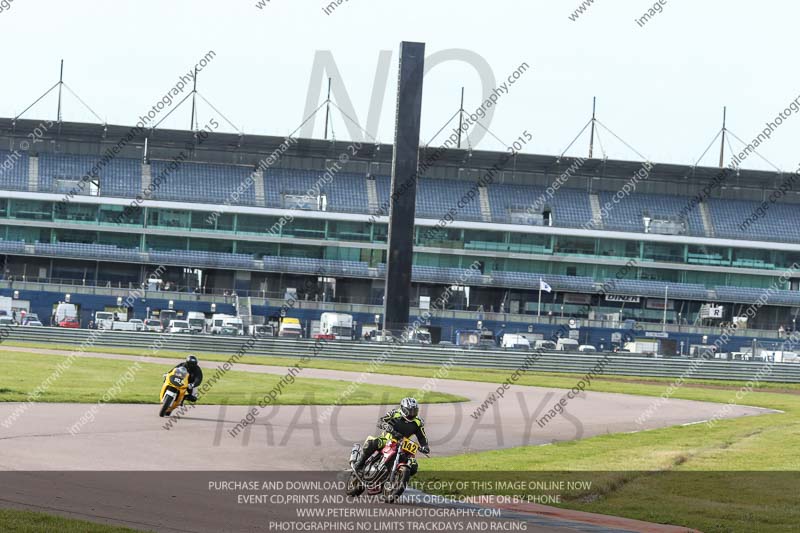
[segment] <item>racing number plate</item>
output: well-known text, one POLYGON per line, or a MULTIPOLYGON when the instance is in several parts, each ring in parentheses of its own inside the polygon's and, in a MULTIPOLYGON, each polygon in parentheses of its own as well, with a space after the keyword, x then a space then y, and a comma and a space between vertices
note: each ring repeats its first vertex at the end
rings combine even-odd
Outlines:
POLYGON ((410 454, 416 454, 418 450, 419 445, 408 439, 404 439, 401 446, 401 450, 410 454))

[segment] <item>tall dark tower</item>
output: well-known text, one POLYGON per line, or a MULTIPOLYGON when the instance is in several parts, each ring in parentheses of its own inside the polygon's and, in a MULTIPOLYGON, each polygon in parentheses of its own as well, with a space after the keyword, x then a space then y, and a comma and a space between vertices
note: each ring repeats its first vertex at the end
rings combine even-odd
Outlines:
POLYGON ((409 323, 409 317, 416 195, 423 82, 425 43, 401 42, 394 149, 391 185, 391 205, 389 227, 387 267, 384 304, 384 329, 399 332, 409 323))

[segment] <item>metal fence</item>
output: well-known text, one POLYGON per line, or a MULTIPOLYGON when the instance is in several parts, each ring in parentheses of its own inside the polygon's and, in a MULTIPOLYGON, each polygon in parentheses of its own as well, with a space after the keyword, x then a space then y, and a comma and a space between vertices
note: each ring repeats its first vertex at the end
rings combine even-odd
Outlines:
MULTIPOLYGON (((202 335, 160 335, 155 333, 53 328, 11 327, 7 337, 9 341, 53 344, 55 348, 72 350, 84 345, 98 347, 122 347, 145 351, 158 340, 161 349, 170 351, 227 354, 234 354, 242 350, 249 356, 297 358, 305 354, 316 353, 314 357, 322 359, 361 362, 385 360, 386 364, 413 365, 443 365, 448 363, 462 367, 513 371, 521 367, 532 352, 509 350, 468 350, 452 347, 307 340, 294 339, 237 337, 202 335)), ((800 383, 800 364, 786 363, 773 363, 771 372, 764 376, 765 362, 687 359, 683 358, 653 358, 615 354, 577 354, 561 352, 542 352, 529 371, 586 374, 604 358, 609 357, 603 371, 607 374, 642 377, 682 377, 686 379, 736 380, 747 381, 758 375, 761 381, 800 383)))

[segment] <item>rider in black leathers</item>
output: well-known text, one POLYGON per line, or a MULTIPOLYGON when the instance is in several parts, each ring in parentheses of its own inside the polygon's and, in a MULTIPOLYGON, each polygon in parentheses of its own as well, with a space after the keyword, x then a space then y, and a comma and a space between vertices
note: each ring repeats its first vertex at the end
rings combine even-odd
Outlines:
POLYGON ((197 398, 193 391, 198 388, 203 380, 203 374, 201 369, 199 366, 197 357, 190 354, 185 361, 177 365, 173 368, 183 367, 187 369, 189 373, 189 387, 186 396, 186 401, 195 402, 197 398))
MULTIPOLYGON (((415 436, 420 444, 420 451, 426 454, 430 453, 429 443, 424 428, 424 421, 418 416, 419 406, 415 398, 404 398, 401 402, 400 407, 392 410, 379 419, 377 427, 385 432, 379 437, 370 436, 365 440, 360 458, 354 466, 355 471, 360 474, 366 461, 374 452, 383 448, 386 444, 390 436, 398 440, 415 436)), ((415 459, 410 461, 412 476, 416 473, 418 466, 415 459)))

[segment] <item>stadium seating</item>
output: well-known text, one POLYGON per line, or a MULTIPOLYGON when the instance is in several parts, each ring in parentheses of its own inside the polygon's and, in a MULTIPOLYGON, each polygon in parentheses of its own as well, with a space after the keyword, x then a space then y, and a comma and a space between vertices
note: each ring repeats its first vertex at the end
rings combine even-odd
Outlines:
MULTIPOLYGON (((643 218, 645 214, 653 218, 670 219, 685 210, 689 198, 685 197, 651 194, 632 194, 613 202, 616 192, 599 192, 600 207, 607 205, 611 206, 603 220, 603 229, 618 231, 645 232, 643 218)), ((686 221, 688 235, 703 236, 705 232, 699 208, 688 210, 686 221)))
POLYGON ((547 206, 550 210, 554 226, 580 228, 592 219, 592 213, 588 194, 580 190, 565 188, 559 189, 553 197, 543 202, 538 200, 545 193, 545 189, 540 187, 506 184, 494 184, 489 186, 488 190, 493 222, 513 222, 510 212, 524 212, 530 209, 535 211, 534 206, 538 208, 539 212, 547 206))
POLYGON ((586 292, 591 293, 596 291, 595 287, 596 283, 592 278, 585 277, 530 273, 495 271, 490 274, 492 279, 495 284, 501 284, 507 286, 538 290, 540 285, 540 280, 546 282, 554 291, 586 292))
POLYGON ((699 300, 704 300, 708 299, 708 291, 704 285, 694 284, 684 284, 642 280, 631 280, 623 279, 617 280, 611 279, 604 282, 605 287, 604 291, 609 294, 663 298, 666 294, 668 298, 699 300))
POLYGON ((21 152, 14 153, 0 149, 0 187, 7 190, 28 190, 29 157, 27 153, 21 152))
POLYGON ((176 169, 170 170, 171 161, 151 161, 151 174, 153 184, 161 182, 152 195, 153 199, 221 204, 227 201, 232 205, 256 206, 255 184, 248 181, 254 171, 251 167, 213 164, 183 163, 176 169))
MULTIPOLYGON (((244 206, 295 207, 284 203, 288 194, 301 198, 317 186, 326 197, 326 211, 349 213, 369 213, 368 199, 365 175, 357 172, 340 172, 325 180, 323 171, 313 170, 269 168, 264 173, 264 200, 255 197, 262 184, 246 185, 252 173, 252 167, 186 162, 170 172, 171 161, 155 160, 151 164, 151 178, 157 180, 159 175, 166 176, 153 194, 153 199, 220 204, 227 202, 244 206)), ((706 203, 714 236, 724 238, 766 240, 792 243, 800 240, 800 209, 789 203, 770 204, 763 214, 743 228, 742 224, 761 204, 752 201, 709 199, 706 203)), ((614 204, 615 191, 598 191, 597 195, 601 206, 610 204, 601 228, 610 231, 645 232, 644 214, 656 219, 676 219, 680 212, 686 212, 683 223, 687 235, 706 236, 700 206, 686 211, 690 198, 686 196, 632 193, 614 204)), ((478 193, 460 209, 457 202, 473 185, 471 181, 427 178, 419 178, 417 190, 417 217, 438 219, 455 208, 455 220, 484 221, 478 193)), ((521 221, 518 215, 533 207, 545 192, 545 187, 493 182, 487 189, 492 223, 542 224, 541 218, 531 217, 529 221, 521 221)), ((99 162, 98 156, 54 154, 41 154, 38 159, 38 182, 36 187, 39 192, 55 192, 60 181, 79 181, 99 162)), ((538 203, 540 209, 547 207, 551 215, 549 223, 556 227, 581 228, 593 218, 590 196, 587 191, 564 186, 554 196, 538 203)), ((101 196, 132 198, 142 193, 142 166, 140 160, 117 157, 105 163, 99 173, 101 196)), ((0 188, 10 190, 28 190, 30 160, 27 153, 20 153, 18 161, 0 175, 0 188)), ((390 193, 390 176, 375 175, 379 209, 386 214, 390 193)), ((13 155, 7 151, 0 151, 0 163, 13 155)), ((319 208, 315 199, 307 208, 319 208)))
POLYGON ((768 293, 766 289, 752 288, 730 287, 715 287, 714 291, 720 301, 752 304, 761 298, 766 298, 767 305, 773 304, 784 305, 800 306, 800 291, 789 291, 783 290, 773 291, 768 293))
POLYGON ((717 237, 792 242, 800 241, 800 224, 798 224, 798 215, 800 211, 800 206, 780 203, 768 204, 769 208, 756 213, 761 203, 735 200, 712 199, 708 202, 717 237), (745 222, 752 214, 756 215, 751 221, 745 222))
MULTIPOLYGON (((78 182, 90 173, 93 168, 102 162, 101 156, 82 156, 58 154, 42 154, 39 158, 39 191, 52 191, 57 192, 55 187, 57 180, 62 180, 78 182)), ((104 196, 121 197, 134 197, 142 192, 141 178, 142 174, 142 166, 140 160, 121 158, 108 159, 101 167, 99 172, 100 194, 104 196)))
POLYGON ((48 256, 59 256, 81 258, 90 258, 99 260, 114 261, 142 261, 142 256, 137 249, 130 249, 122 248, 112 245, 62 242, 60 243, 35 243, 34 247, 36 254, 48 256))
POLYGON ((327 200, 327 211, 358 213, 367 213, 368 201, 364 174, 350 173, 341 172, 328 174, 322 171, 279 169, 268 169, 265 173, 265 195, 268 207, 283 208, 293 208, 297 205, 286 205, 283 199, 284 195, 290 195, 298 197, 307 197, 311 200, 311 204, 316 205, 316 195, 325 195, 327 200))

